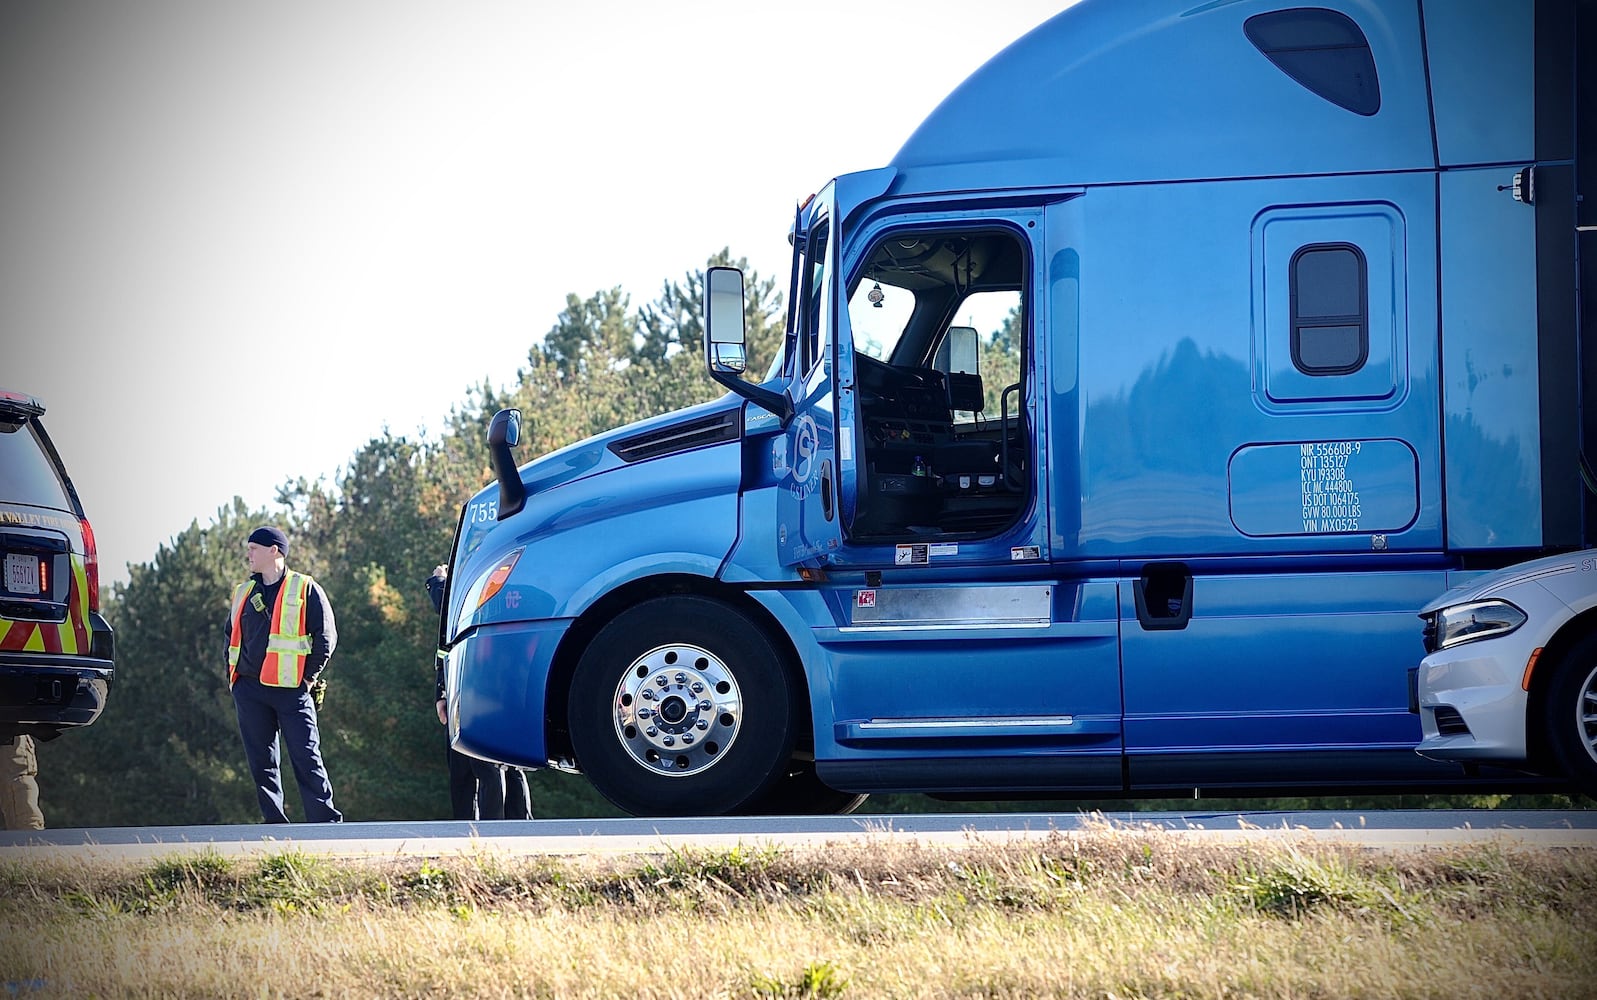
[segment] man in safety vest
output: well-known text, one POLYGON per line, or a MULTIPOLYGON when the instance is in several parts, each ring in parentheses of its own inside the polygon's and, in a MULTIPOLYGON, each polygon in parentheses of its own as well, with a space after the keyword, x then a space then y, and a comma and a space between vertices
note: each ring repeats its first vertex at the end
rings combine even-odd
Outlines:
POLYGON ((249 535, 246 558, 253 575, 232 592, 228 673, 242 740, 265 822, 287 823, 279 769, 278 736, 281 731, 297 781, 308 822, 340 822, 343 815, 334 807, 330 782, 321 756, 316 708, 311 689, 335 649, 336 631, 333 613, 324 591, 310 576, 285 568, 288 541, 284 532, 273 526, 261 526, 249 535))

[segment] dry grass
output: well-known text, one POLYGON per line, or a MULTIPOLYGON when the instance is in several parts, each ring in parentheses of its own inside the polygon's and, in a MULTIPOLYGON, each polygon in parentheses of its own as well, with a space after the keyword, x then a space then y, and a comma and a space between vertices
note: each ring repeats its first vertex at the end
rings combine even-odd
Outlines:
POLYGON ((1104 831, 1025 844, 932 848, 896 841, 821 850, 738 849, 605 859, 517 860, 496 856, 424 861, 332 862, 294 853, 234 862, 212 855, 142 865, 0 864, 0 979, 30 996, 1001 997, 1597 997, 1597 865, 1588 851, 1510 853, 1489 847, 1390 854, 1317 844, 1199 846, 1154 832, 1104 831))

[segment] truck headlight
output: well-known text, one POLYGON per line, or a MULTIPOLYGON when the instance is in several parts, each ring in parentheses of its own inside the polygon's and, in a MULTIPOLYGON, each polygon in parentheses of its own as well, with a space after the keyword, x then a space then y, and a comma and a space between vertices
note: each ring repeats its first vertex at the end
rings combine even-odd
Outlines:
POLYGON ((1427 632, 1434 636, 1432 649, 1439 650, 1465 643, 1506 635, 1516 630, 1527 620, 1526 614, 1513 605, 1501 600, 1488 600, 1442 608, 1432 614, 1434 629, 1428 628, 1427 632))

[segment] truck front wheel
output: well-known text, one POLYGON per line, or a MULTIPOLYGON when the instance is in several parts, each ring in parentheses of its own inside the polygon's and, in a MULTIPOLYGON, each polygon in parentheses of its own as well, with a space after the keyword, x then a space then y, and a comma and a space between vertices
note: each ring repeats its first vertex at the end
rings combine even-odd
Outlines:
POLYGON ((1555 759, 1562 772, 1588 795, 1597 797, 1597 635, 1589 635, 1577 642, 1556 665, 1544 705, 1544 723, 1555 759))
POLYGON ((719 602, 694 595, 652 599, 621 613, 595 636, 576 666, 568 703, 570 733, 577 764, 601 794, 621 809, 634 815, 716 815, 733 813, 766 791, 781 773, 794 745, 793 688, 766 634, 742 613, 719 602))

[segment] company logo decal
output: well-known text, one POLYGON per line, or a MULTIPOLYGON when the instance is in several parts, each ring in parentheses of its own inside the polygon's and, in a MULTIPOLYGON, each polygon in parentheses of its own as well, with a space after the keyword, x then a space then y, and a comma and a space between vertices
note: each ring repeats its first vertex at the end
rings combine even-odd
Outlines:
POLYGON ((792 471, 796 483, 805 483, 814 475, 816 454, 819 449, 818 432, 813 418, 807 413, 795 419, 793 430, 794 456, 792 471))

